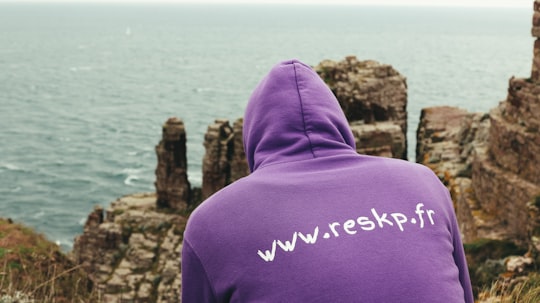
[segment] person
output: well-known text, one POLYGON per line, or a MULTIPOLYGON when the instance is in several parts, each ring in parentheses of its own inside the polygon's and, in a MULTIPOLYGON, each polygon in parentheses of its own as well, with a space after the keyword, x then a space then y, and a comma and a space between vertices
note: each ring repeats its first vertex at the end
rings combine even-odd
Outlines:
POLYGON ((449 193, 430 169, 407 161, 356 154, 354 138, 336 98, 316 73, 308 66, 297 60, 290 60, 276 65, 255 89, 246 108, 243 130, 245 154, 252 173, 219 191, 200 205, 190 216, 184 235, 182 254, 182 299, 184 303, 199 302, 474 302, 459 230, 449 193))

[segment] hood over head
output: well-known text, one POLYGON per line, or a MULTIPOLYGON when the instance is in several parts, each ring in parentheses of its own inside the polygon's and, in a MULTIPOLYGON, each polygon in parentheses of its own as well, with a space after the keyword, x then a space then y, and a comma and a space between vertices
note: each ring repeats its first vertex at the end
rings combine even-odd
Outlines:
POLYGON ((356 153, 355 141, 345 116, 334 95, 318 75, 307 65, 297 60, 289 60, 281 63, 273 67, 267 76, 261 81, 252 94, 245 111, 243 130, 244 147, 249 166, 252 172, 258 168, 270 164, 288 162, 335 155, 341 153, 356 153))

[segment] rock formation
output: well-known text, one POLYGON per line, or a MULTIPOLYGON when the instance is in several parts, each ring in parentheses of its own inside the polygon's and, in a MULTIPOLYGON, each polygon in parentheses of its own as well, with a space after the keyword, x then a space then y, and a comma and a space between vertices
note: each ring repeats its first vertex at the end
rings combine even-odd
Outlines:
POLYGON ((314 68, 336 96, 346 116, 350 123, 356 138, 358 153, 400 158, 406 159, 407 155, 407 144, 406 140, 407 126, 407 88, 406 79, 390 65, 382 64, 375 61, 359 61, 355 56, 350 56, 339 62, 324 60, 314 68))
POLYGON ((185 210, 188 206, 190 199, 190 184, 187 177, 186 142, 186 135, 184 125, 182 121, 176 118, 169 118, 163 126, 162 139, 156 147, 157 160, 158 164, 156 170, 156 179, 155 184, 157 196, 157 207, 170 208, 177 210, 185 210))
POLYGON ((487 115, 470 114, 458 109, 441 108, 424 109, 418 132, 417 161, 430 166, 449 187, 453 197, 464 240, 468 242, 481 238, 511 240, 518 244, 524 244, 530 241, 531 230, 537 230, 536 220, 531 209, 535 207, 532 202, 540 193, 540 78, 539 72, 540 63, 540 1, 535 1, 532 33, 537 39, 534 45, 534 56, 531 77, 527 79, 510 78, 507 99, 502 102, 487 115))
POLYGON ((453 200, 460 202, 455 204, 461 231, 465 235, 464 240, 469 241, 481 237, 486 237, 492 227, 493 220, 486 220, 486 216, 479 215, 480 208, 474 197, 472 187, 472 164, 478 151, 486 146, 489 134, 489 128, 490 122, 489 115, 478 113, 470 113, 462 109, 447 106, 423 108, 417 133, 416 161, 430 167, 450 190, 453 200))
POLYGON ((156 170, 156 193, 136 194, 123 197, 111 203, 110 207, 104 211, 102 207, 98 207, 89 215, 85 225, 83 234, 76 238, 72 255, 76 263, 81 265, 88 274, 100 298, 100 302, 179 302, 181 282, 180 267, 182 234, 186 223, 186 214, 193 206, 193 194, 188 181, 186 169, 186 137, 183 122, 176 118, 171 118, 164 124, 162 139, 156 148, 158 162, 156 170))
POLYGON ((203 199, 207 198, 218 190, 224 187, 230 183, 231 169, 231 154, 233 149, 234 139, 233 129, 230 126, 228 120, 218 119, 215 123, 209 126, 204 138, 204 146, 206 151, 203 160, 202 169, 203 169, 202 192, 203 199))
POLYGON ((243 123, 242 119, 236 120, 231 128, 228 120, 218 119, 215 123, 209 126, 205 138, 204 145, 206 150, 203 160, 203 172, 202 195, 203 200, 227 185, 249 174, 249 170, 243 147, 242 129, 243 123))
POLYGON ((230 181, 231 183, 243 177, 248 175, 250 172, 243 146, 243 119, 241 118, 235 121, 233 125, 234 142, 233 151, 231 158, 231 174, 230 181))
POLYGON ((75 261, 83 267, 93 282, 96 291, 101 302, 180 302, 180 289, 181 285, 180 264, 182 244, 182 235, 186 221, 185 217, 156 207, 157 196, 152 193, 147 194, 137 194, 123 197, 111 203, 110 207, 104 212, 102 208, 98 207, 89 215, 82 234, 76 238, 72 254, 75 261))

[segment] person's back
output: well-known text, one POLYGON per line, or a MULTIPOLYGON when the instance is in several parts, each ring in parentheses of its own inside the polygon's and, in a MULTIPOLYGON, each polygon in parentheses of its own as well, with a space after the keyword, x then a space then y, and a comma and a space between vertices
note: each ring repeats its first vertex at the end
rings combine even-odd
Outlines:
POLYGON ((355 152, 355 143, 345 118, 335 98, 322 81, 308 66, 294 60, 277 65, 256 89, 247 107, 244 124, 244 145, 252 174, 232 184, 208 199, 190 217, 184 237, 182 261, 182 282, 183 302, 472 302, 472 293, 459 233, 451 201, 446 189, 428 168, 404 161, 359 155, 355 152))

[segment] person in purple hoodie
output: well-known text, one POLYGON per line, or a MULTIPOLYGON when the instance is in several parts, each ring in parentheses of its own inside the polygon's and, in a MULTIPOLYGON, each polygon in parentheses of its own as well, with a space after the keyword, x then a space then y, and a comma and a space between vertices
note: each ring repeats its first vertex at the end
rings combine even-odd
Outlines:
POLYGON ((183 303, 198 302, 474 302, 466 261, 453 207, 448 191, 430 169, 407 161, 356 154, 355 140, 336 98, 316 73, 308 66, 294 59, 277 64, 260 83, 251 96, 244 118, 244 149, 252 173, 221 190, 202 203, 192 214, 185 229, 182 256, 182 299, 183 303))

